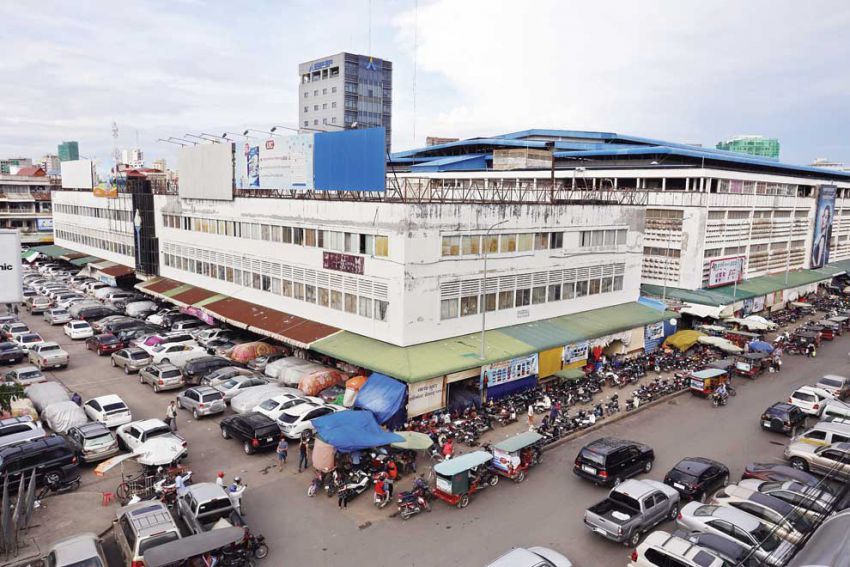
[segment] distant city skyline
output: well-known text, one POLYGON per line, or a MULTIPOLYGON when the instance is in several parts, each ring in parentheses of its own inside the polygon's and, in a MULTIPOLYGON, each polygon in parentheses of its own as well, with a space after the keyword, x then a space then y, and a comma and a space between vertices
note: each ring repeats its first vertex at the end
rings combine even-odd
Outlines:
POLYGON ((393 61, 393 151, 425 145, 426 137, 466 137, 531 128, 557 128, 608 131, 712 146, 737 132, 755 132, 782 141, 781 160, 806 164, 819 157, 850 164, 850 146, 843 126, 850 122, 846 98, 850 85, 850 71, 844 63, 850 50, 842 32, 850 18, 850 4, 821 0, 816 6, 760 0, 740 4, 725 0, 708 4, 684 4, 671 0, 637 4, 541 2, 533 5, 505 2, 424 0, 419 3, 373 0, 371 4, 332 1, 317 5, 289 2, 259 5, 247 13, 239 4, 139 1, 116 11, 106 2, 52 5, 50 16, 9 3, 0 6, 6 49, 17 55, 0 62, 2 75, 24 78, 0 86, 0 157, 52 154, 63 140, 79 140, 82 155, 111 164, 113 119, 120 125, 118 148, 140 147, 146 155, 176 163, 176 146, 156 142, 161 137, 297 125, 298 62, 347 50, 393 61), (128 24, 134 21, 157 22, 144 28, 128 24))

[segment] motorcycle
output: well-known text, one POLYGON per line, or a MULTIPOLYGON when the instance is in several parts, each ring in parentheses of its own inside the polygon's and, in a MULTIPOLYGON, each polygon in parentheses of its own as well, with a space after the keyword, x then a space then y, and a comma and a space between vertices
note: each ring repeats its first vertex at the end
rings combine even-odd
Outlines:
POLYGON ((399 514, 402 520, 407 520, 413 516, 423 511, 431 512, 431 507, 428 501, 430 497, 430 490, 426 487, 424 488, 420 487, 410 491, 406 491, 401 493, 398 498, 398 508, 399 514))
POLYGON ((712 403, 714 407, 718 407, 727 405, 728 401, 728 395, 722 395, 716 392, 711 394, 712 399, 712 403))
POLYGON ((345 484, 345 488, 349 495, 349 499, 361 494, 368 488, 371 483, 371 477, 364 472, 359 470, 353 470, 350 474, 345 484))
POLYGON ((248 531, 244 544, 246 551, 248 552, 258 559, 263 559, 268 556, 269 550, 267 544, 265 544, 265 537, 262 535, 255 535, 249 532, 248 531))

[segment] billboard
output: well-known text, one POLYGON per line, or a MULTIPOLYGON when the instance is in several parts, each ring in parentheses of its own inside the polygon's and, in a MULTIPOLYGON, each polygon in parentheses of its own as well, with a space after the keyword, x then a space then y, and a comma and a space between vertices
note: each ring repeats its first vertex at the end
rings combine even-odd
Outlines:
POLYGON ((253 146, 248 149, 246 169, 247 178, 249 187, 256 188, 260 188, 259 157, 259 146, 253 146))
POLYGON ((0 303, 22 303, 22 278, 20 234, 18 230, 0 230, 0 303))
POLYGON ((53 218, 37 218, 36 221, 36 227, 38 231, 53 231, 53 218))
POLYGON ((538 352, 530 355, 514 359, 481 366, 481 389, 489 388, 538 374, 538 352))
POLYGON ((820 185, 818 195, 810 262, 810 269, 820 268, 828 263, 831 234, 835 213, 836 186, 831 185, 820 185))
POLYGON ((721 259, 713 260, 709 263, 709 274, 707 287, 710 288, 725 285, 736 282, 740 282, 743 278, 743 273, 745 258, 744 256, 739 256, 721 259))
POLYGON ((384 191, 386 183, 386 144, 384 128, 370 128, 318 133, 315 136, 313 157, 314 169, 314 181, 316 190, 384 191))
POLYGON ((184 147, 178 150, 179 192, 180 198, 198 199, 233 200, 234 178, 234 146, 230 143, 211 143, 184 147))
POLYGON ((315 188, 313 175, 314 161, 314 134, 299 134, 266 140, 259 148, 259 164, 260 188, 290 190, 294 189, 311 190, 315 188))
POLYGON ((94 164, 92 160, 77 160, 73 161, 64 161, 60 163, 61 176, 63 189, 86 189, 91 190, 94 186, 94 164))

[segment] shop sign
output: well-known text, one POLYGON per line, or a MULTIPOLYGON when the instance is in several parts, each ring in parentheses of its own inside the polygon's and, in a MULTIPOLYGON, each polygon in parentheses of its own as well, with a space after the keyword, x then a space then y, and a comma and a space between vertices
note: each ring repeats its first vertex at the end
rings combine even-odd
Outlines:
POLYGON ((327 251, 323 253, 323 268, 353 274, 363 275, 364 271, 364 257, 327 251))
POLYGON ((408 384, 408 394, 407 413, 409 417, 413 417, 436 410, 443 406, 444 377, 440 376, 426 381, 408 384))
POLYGON ((664 325, 663 320, 659 322, 650 324, 646 326, 645 335, 645 341, 649 341, 656 340, 660 339, 664 337, 664 325))
POLYGON ((101 282, 113 287, 117 287, 116 278, 112 276, 104 274, 100 274, 98 278, 101 282))
POLYGON ((707 287, 710 288, 741 281, 743 276, 743 271, 745 256, 740 256, 710 261, 709 269, 709 275, 707 287))
POLYGON ((16 230, 0 230, 0 303, 20 303, 22 299, 22 277, 20 233, 16 230))
POLYGON ((525 357, 517 358, 510 360, 482 366, 481 371, 481 389, 489 388, 538 374, 538 354, 534 353, 525 357))
POLYGON ((589 347, 589 341, 583 341, 585 342, 571 344, 564 347, 564 361, 565 365, 587 360, 589 347))

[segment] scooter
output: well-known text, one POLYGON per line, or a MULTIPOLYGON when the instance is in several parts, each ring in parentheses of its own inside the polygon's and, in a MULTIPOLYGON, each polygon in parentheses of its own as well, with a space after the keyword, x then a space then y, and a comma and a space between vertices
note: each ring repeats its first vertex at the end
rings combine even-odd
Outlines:
POLYGON ((427 502, 431 492, 426 488, 417 488, 411 491, 402 492, 398 498, 398 508, 399 514, 402 520, 407 520, 422 511, 431 512, 431 505, 427 502))
POLYGON ((367 474, 359 470, 355 470, 350 475, 345 485, 345 488, 348 492, 349 498, 353 498, 353 497, 363 493, 369 487, 371 480, 367 474))

